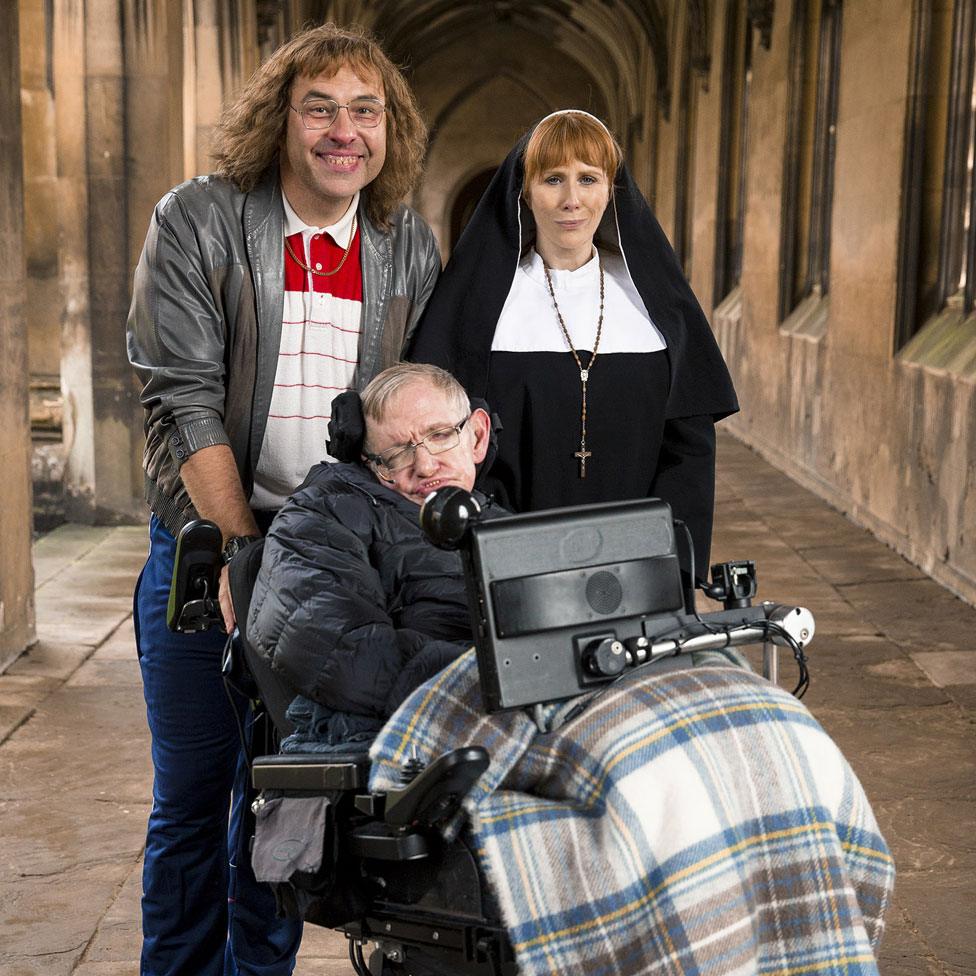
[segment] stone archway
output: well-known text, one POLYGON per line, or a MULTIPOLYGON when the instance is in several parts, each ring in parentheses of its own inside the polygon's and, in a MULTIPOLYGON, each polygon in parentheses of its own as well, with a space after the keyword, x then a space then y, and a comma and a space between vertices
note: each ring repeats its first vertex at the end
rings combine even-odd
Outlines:
POLYGON ((537 35, 509 26, 479 40, 479 57, 476 65, 472 63, 470 39, 462 37, 441 47, 417 67, 411 80, 432 128, 424 179, 412 202, 432 226, 445 260, 459 230, 453 223, 455 202, 477 174, 495 170, 518 139, 534 122, 554 109, 575 106, 604 116, 608 109, 601 86, 586 67, 566 55, 540 44, 537 35))
POLYGON ((446 260, 454 238, 451 223, 453 204, 461 187, 467 184, 475 174, 496 168, 525 129, 549 110, 547 103, 519 80, 502 73, 474 88, 442 114, 434 130, 423 185, 418 193, 417 206, 432 225, 446 260), (498 105, 514 106, 502 116, 495 110, 498 105))
POLYGON ((450 219, 449 223, 450 235, 448 242, 449 247, 453 249, 482 195, 487 188, 496 171, 496 167, 490 167, 480 171, 460 187, 450 208, 450 219))

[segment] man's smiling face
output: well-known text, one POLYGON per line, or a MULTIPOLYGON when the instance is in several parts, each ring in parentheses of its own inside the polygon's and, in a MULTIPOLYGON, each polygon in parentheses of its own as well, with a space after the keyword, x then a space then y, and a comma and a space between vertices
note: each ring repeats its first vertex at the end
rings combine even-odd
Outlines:
POLYGON ((384 89, 379 77, 361 77, 351 66, 345 65, 333 73, 321 74, 315 77, 299 76, 292 85, 285 140, 281 155, 281 182, 287 199, 301 219, 312 226, 326 226, 336 221, 345 213, 354 194, 375 179, 383 167, 386 156, 387 119, 386 114, 375 128, 356 127, 347 109, 341 108, 329 129, 307 129, 299 112, 304 105, 317 99, 330 98, 343 106, 358 98, 369 98, 384 103, 384 89))

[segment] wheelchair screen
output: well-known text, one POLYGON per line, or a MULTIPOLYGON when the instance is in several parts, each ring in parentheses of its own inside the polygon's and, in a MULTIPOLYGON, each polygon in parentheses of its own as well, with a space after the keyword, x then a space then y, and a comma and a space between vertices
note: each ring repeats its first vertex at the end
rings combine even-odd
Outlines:
POLYGON ((486 708, 493 711, 573 697, 616 676, 626 664, 622 641, 643 636, 646 618, 683 611, 684 601, 671 509, 656 498, 552 510, 474 523, 463 552, 486 708))

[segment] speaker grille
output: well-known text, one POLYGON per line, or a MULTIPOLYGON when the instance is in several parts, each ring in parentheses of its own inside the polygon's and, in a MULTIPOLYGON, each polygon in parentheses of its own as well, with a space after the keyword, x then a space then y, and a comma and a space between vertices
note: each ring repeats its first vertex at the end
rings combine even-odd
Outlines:
POLYGON ((588 580, 586 586, 586 598, 591 608, 599 614, 610 614, 618 609, 623 597, 622 587, 616 575, 604 569, 593 574, 588 580))

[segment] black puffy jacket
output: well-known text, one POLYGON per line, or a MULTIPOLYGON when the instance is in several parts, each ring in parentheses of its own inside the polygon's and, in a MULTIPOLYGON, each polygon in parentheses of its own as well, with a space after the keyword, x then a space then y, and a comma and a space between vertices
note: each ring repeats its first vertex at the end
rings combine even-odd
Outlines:
POLYGON ((409 692, 445 666, 471 643, 471 628, 459 555, 435 548, 421 533, 418 506, 378 482, 360 465, 322 463, 312 468, 305 482, 278 513, 269 532, 250 607, 247 630, 252 646, 303 695, 336 711, 387 718, 409 692))

